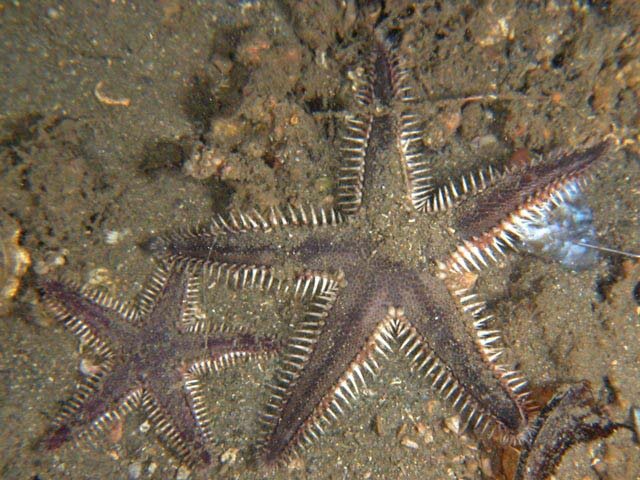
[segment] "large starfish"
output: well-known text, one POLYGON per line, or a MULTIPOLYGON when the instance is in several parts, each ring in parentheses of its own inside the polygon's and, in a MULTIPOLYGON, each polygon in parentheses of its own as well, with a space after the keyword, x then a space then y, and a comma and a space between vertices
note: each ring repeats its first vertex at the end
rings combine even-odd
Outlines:
POLYGON ((151 276, 148 287, 142 291, 138 306, 128 306, 112 299, 100 291, 79 287, 53 279, 43 278, 39 284, 46 305, 60 322, 100 356, 101 362, 90 375, 83 379, 72 398, 66 404, 43 439, 43 446, 48 450, 56 449, 69 440, 89 438, 122 420, 133 409, 140 407, 158 436, 181 462, 189 467, 209 462, 210 420, 204 400, 202 377, 243 359, 254 358, 274 353, 279 345, 272 339, 258 337, 243 331, 233 331, 221 327, 213 328, 201 315, 196 301, 199 289, 198 277, 163 263, 151 276))
POLYGON ((410 108, 414 101, 407 73, 385 39, 373 36, 370 65, 357 90, 358 114, 349 116, 335 209, 302 208, 274 209, 267 213, 239 212, 217 217, 209 226, 153 239, 148 246, 160 257, 207 269, 215 281, 222 280, 237 288, 254 286, 273 291, 290 291, 309 302, 308 312, 289 339, 263 420, 267 431, 261 453, 266 464, 287 460, 297 448, 312 440, 356 397, 365 380, 365 371, 376 372, 377 356, 392 348, 394 338, 410 361, 416 374, 426 378, 435 391, 452 405, 469 429, 495 435, 514 445, 526 441, 533 409, 522 374, 500 361, 504 350, 484 301, 474 291, 472 277, 487 264, 525 240, 531 225, 548 223, 550 215, 577 195, 589 168, 606 155, 608 144, 604 142, 574 153, 554 153, 545 160, 498 169, 488 168, 439 185, 431 177, 432 165, 422 151, 420 122, 410 108))

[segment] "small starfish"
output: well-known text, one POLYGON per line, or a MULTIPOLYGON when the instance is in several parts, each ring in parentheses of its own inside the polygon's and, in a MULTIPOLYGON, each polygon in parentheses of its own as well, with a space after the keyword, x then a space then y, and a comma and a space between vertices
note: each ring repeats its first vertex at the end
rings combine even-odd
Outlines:
POLYGON ((595 400, 588 382, 582 382, 571 386, 559 392, 547 403, 531 426, 530 440, 521 453, 514 480, 537 480, 550 478, 554 473, 564 454, 574 444, 587 442, 596 439, 609 437, 616 429, 631 428, 624 424, 612 422, 595 400))
POLYGON ((80 287, 45 277, 38 282, 46 305, 61 323, 98 354, 102 361, 94 373, 82 380, 73 396, 66 404, 43 439, 44 449, 54 450, 69 440, 90 438, 121 421, 133 409, 140 407, 160 439, 180 461, 188 467, 210 463, 210 455, 207 449, 211 437, 209 416, 204 401, 202 377, 232 364, 237 360, 263 357, 276 351, 278 344, 271 338, 258 338, 244 331, 231 331, 223 327, 213 328, 202 318, 196 301, 199 289, 198 277, 163 263, 154 272, 135 307, 113 300, 101 291, 80 287))
POLYGON ((273 386, 271 399, 262 418, 267 430, 261 456, 267 464, 281 463, 314 439, 356 398, 365 381, 364 373, 378 371, 377 357, 391 351, 394 339, 419 375, 460 414, 464 426, 516 446, 527 441, 531 415, 537 408, 530 400, 523 375, 499 360, 504 352, 500 334, 473 286, 477 272, 524 241, 531 223, 544 223, 549 212, 575 198, 587 177, 586 171, 607 155, 609 143, 603 142, 577 152, 556 152, 544 161, 481 170, 439 187, 432 182, 430 161, 423 155, 420 122, 410 108, 415 99, 408 83, 408 73, 382 36, 373 35, 369 68, 356 92, 359 113, 348 116, 343 160, 339 177, 337 209, 300 208, 272 209, 267 213, 239 212, 217 217, 209 226, 153 239, 148 246, 157 256, 208 271, 215 283, 223 281, 236 288, 255 287, 278 292, 288 291, 309 302, 308 312, 290 337, 273 386))

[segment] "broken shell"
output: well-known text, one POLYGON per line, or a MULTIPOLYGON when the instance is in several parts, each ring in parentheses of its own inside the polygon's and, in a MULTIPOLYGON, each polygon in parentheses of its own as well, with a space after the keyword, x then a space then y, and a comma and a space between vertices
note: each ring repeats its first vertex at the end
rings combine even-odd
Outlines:
POLYGON ((0 211, 0 316, 7 314, 11 311, 12 300, 15 296, 18 290, 20 284, 20 280, 30 265, 31 261, 28 251, 19 245, 21 230, 18 222, 5 213, 0 211))

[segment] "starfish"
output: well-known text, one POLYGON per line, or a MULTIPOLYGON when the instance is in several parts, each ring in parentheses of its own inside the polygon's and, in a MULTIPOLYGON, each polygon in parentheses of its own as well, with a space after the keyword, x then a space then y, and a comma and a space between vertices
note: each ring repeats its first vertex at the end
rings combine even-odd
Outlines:
POLYGON ((266 431, 260 454, 265 464, 281 464, 314 439, 356 399, 368 373, 377 373, 379 357, 396 348, 407 356, 416 375, 425 378, 432 388, 457 411, 466 427, 515 446, 526 442, 534 406, 522 374, 501 360, 504 353, 501 336, 473 284, 477 273, 526 241, 530 226, 547 222, 550 214, 578 197, 592 167, 605 157, 610 145, 604 141, 577 152, 555 152, 544 160, 481 170, 438 185, 432 177, 432 165, 422 149, 420 121, 412 111, 414 98, 408 72, 386 39, 375 33, 371 41, 371 59, 356 91, 357 113, 347 116, 341 168, 339 172, 336 208, 299 207, 273 208, 267 212, 233 212, 215 217, 211 224, 151 239, 148 246, 156 256, 194 268, 204 268, 213 280, 239 289, 253 287, 278 293, 289 292, 306 303, 308 311, 290 335, 271 389, 271 398, 261 418, 266 431))
POLYGON ((559 392, 547 403, 531 426, 531 438, 520 457, 514 480, 532 480, 548 478, 554 473, 564 453, 574 444, 607 437, 618 428, 631 428, 626 425, 612 422, 601 410, 594 398, 588 382, 581 382, 559 392))
POLYGON ((81 382, 72 398, 66 404, 41 442, 46 450, 55 450, 71 439, 92 439, 100 432, 121 422, 127 414, 136 408, 141 408, 158 437, 186 467, 209 463, 210 420, 204 400, 202 377, 233 364, 239 359, 251 359, 272 354, 279 345, 271 338, 259 338, 244 331, 232 331, 223 327, 213 327, 201 314, 196 300, 199 289, 199 281, 196 276, 167 264, 161 264, 150 277, 148 287, 142 291, 138 305, 131 306, 112 299, 103 292, 48 278, 40 279, 39 286, 46 305, 60 322, 100 357, 101 363, 81 382))

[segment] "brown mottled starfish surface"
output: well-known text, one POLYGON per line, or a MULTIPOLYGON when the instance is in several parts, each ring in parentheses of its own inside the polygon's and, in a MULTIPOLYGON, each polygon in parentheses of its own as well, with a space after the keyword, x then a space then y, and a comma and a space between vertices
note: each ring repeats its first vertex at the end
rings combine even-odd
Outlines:
POLYGON ((128 306, 106 296, 103 292, 77 287, 52 279, 41 279, 40 288, 46 305, 62 323, 100 356, 102 361, 94 372, 80 383, 74 396, 67 402, 42 442, 46 449, 56 449, 69 440, 90 437, 119 422, 134 408, 140 407, 158 436, 187 467, 209 462, 208 442, 210 438, 209 421, 200 377, 238 361, 274 353, 278 344, 269 338, 258 338, 245 332, 233 332, 222 328, 212 329, 201 316, 196 301, 199 283, 194 276, 171 266, 162 265, 153 274, 136 307, 128 306))
POLYGON ((153 239, 148 245, 156 255, 193 267, 203 266, 213 278, 239 288, 252 286, 280 292, 289 291, 308 302, 308 312, 290 335, 263 419, 267 432, 260 452, 268 465, 288 460, 296 450, 312 440, 356 398, 368 372, 376 373, 379 356, 396 347, 408 357, 415 371, 458 412, 467 427, 515 445, 526 441, 533 406, 522 375, 504 361, 500 336, 474 287, 474 273, 525 240, 528 224, 546 221, 547 216, 577 196, 587 170, 607 154, 608 143, 600 143, 578 152, 553 154, 537 162, 485 169, 439 185, 430 174, 433 166, 422 150, 420 121, 412 111, 413 98, 408 74, 387 40, 375 35, 371 42, 371 62, 357 89, 357 113, 347 117, 343 162, 340 170, 336 209, 293 208, 283 211, 234 213, 216 218, 209 226, 153 239))

